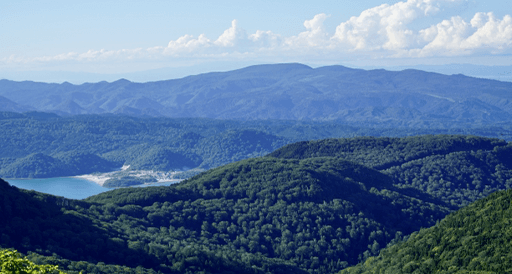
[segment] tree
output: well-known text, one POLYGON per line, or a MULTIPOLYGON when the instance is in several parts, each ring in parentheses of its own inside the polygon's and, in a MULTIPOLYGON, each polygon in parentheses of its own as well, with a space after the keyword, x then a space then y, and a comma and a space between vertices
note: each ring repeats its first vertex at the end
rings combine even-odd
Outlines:
POLYGON ((22 257, 16 250, 9 250, 0 250, 0 273, 5 273, 28 274, 36 274, 57 273, 62 274, 65 272, 58 270, 58 266, 50 265, 37 265, 30 261, 26 257, 22 257))

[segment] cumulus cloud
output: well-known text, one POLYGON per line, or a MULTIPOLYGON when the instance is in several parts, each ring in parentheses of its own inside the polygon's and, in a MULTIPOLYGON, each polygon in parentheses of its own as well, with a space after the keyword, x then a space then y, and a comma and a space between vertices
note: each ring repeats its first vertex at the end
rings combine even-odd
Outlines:
POLYGON ((339 24, 331 39, 338 47, 352 52, 363 51, 367 52, 376 51, 386 51, 392 56, 426 57, 431 56, 450 56, 465 55, 485 51, 492 53, 512 48, 512 18, 508 15, 501 20, 497 18, 491 13, 478 13, 468 22, 459 16, 453 16, 427 28, 417 31, 413 31, 410 26, 419 19, 431 16, 439 12, 444 5, 462 1, 456 0, 409 0, 405 2, 399 2, 393 5, 384 4, 364 11, 358 16, 351 17, 348 21, 339 24))
POLYGON ((354 50, 398 50, 407 48, 417 45, 418 41, 414 32, 408 28, 409 24, 417 19, 435 14, 439 11, 439 6, 444 2, 453 2, 458 0, 410 0, 406 2, 399 2, 393 5, 384 4, 364 11, 358 16, 351 17, 348 21, 342 23, 336 28, 336 32, 332 39, 354 50))
POLYGON ((182 36, 176 40, 171 40, 165 48, 159 47, 151 48, 147 50, 155 53, 160 51, 164 54, 178 56, 185 54, 200 54, 217 53, 222 52, 222 48, 241 48, 248 45, 250 39, 245 30, 240 27, 237 20, 233 20, 231 23, 231 27, 227 29, 215 40, 207 38, 205 34, 201 34, 196 38, 191 35, 186 35, 182 36))
POLYGON ((253 46, 255 46, 259 48, 275 48, 281 45, 284 39, 280 36, 282 35, 275 34, 271 31, 263 31, 259 30, 255 32, 255 33, 248 36, 248 39, 252 42, 253 46))
POLYGON ((146 59, 157 60, 169 58, 259 58, 274 56, 291 56, 295 58, 307 58, 311 56, 327 59, 339 58, 345 56, 378 54, 379 57, 402 57, 461 56, 477 53, 490 54, 512 52, 512 18, 509 14, 499 19, 492 13, 477 13, 470 19, 454 16, 419 30, 415 27, 417 21, 437 15, 444 9, 449 9, 466 0, 406 0, 391 5, 385 4, 368 9, 338 25, 333 33, 329 33, 324 24, 331 17, 323 12, 303 22, 305 30, 295 35, 286 37, 269 30, 258 30, 253 33, 247 33, 236 19, 217 37, 207 37, 204 33, 197 36, 186 34, 174 40, 170 40, 168 44, 144 49, 103 50, 92 50, 82 53, 70 53, 29 59, 11 56, 0 60, 4 63, 67 61, 90 62, 109 60, 129 60, 146 59))
POLYGON ((231 47, 242 44, 247 40, 247 35, 244 29, 243 29, 238 26, 238 22, 237 20, 233 20, 230 28, 224 31, 224 33, 218 37, 218 38, 214 43, 219 46, 226 47, 231 47))
POLYGON ((490 13, 477 13, 470 22, 472 27, 477 29, 471 36, 467 38, 465 42, 462 46, 466 48, 470 48, 472 49, 484 47, 489 47, 497 49, 502 49, 512 47, 512 17, 509 15, 504 16, 502 20, 497 19, 492 12, 490 13))
POLYGON ((419 34, 423 41, 428 43, 421 49, 424 56, 427 52, 431 54, 435 52, 446 51, 451 52, 454 54, 461 53, 464 49, 460 46, 470 33, 470 25, 461 18, 457 16, 458 17, 453 17, 449 20, 444 20, 440 23, 427 29, 421 30, 419 34))
POLYGON ((207 38, 204 34, 200 34, 198 38, 195 38, 191 35, 185 35, 181 37, 174 41, 170 41, 168 44, 167 49, 169 51, 192 51, 199 48, 205 47, 209 47, 211 44, 211 40, 207 38))
POLYGON ((501 20, 495 17, 493 13, 478 13, 468 22, 464 21, 460 16, 453 17, 449 20, 444 20, 440 23, 431 27, 420 31, 420 35, 424 41, 429 42, 422 48, 416 50, 420 56, 449 55, 464 55, 471 54, 475 52, 489 51, 491 53, 503 52, 512 48, 512 19, 508 14, 501 20))
POLYGON ((285 39, 285 45, 292 47, 307 47, 320 48, 329 46, 329 35, 326 31, 324 25, 324 21, 330 16, 322 13, 322 14, 315 15, 313 19, 304 21, 304 26, 307 30, 298 34, 297 36, 293 36, 285 39))

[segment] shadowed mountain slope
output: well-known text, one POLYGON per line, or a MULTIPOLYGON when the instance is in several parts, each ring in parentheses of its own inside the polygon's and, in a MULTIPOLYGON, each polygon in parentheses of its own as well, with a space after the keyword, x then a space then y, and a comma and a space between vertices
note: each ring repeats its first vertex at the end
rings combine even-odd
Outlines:
POLYGON ((512 256, 510 245, 512 238, 512 229, 510 225, 512 221, 512 189, 495 193, 484 199, 480 200, 449 215, 435 226, 415 233, 406 241, 382 250, 379 256, 370 258, 357 266, 349 268, 340 272, 342 274, 396 273, 512 273, 512 256))

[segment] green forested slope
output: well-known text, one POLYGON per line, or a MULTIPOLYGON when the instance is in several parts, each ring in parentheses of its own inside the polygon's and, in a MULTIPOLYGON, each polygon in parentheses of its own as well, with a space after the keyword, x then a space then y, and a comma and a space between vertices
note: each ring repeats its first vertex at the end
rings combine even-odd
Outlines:
POLYGON ((357 162, 367 166, 373 167, 391 176, 396 186, 404 188, 412 187, 430 194, 454 206, 460 207, 468 204, 497 190, 503 190, 512 187, 512 145, 502 140, 472 136, 452 135, 426 135, 401 138, 388 138, 360 137, 344 139, 331 139, 300 142, 288 145, 269 154, 270 157, 276 157, 288 159, 305 159, 311 157, 326 156, 337 157, 357 162))
MULTIPOLYGON (((511 146, 504 141, 471 136, 452 136, 444 135, 403 138, 372 138, 332 139, 310 142, 316 146, 317 154, 305 142, 286 146, 269 156, 244 160, 209 170, 180 183, 167 187, 131 188, 113 190, 79 201, 17 189, 0 180, 0 245, 4 248, 16 248, 38 263, 59 264, 63 270, 79 270, 128 273, 160 271, 166 273, 267 273, 333 273, 377 254, 382 247, 424 227, 430 227, 454 210, 493 191, 510 187, 511 177, 511 146), (371 165, 380 161, 383 165, 371 165)), ((253 136, 229 132, 235 139, 246 140, 253 136)))
MULTIPOLYGON (((435 204, 411 197, 392 186, 390 178, 378 172, 350 162, 331 158, 321 158, 300 160, 284 160, 268 158, 262 158, 242 161, 206 172, 171 188, 155 188, 145 191, 134 189, 120 189, 88 198, 87 202, 104 203, 114 203, 118 206, 135 210, 134 205, 142 206, 145 210, 152 209, 144 218, 157 227, 168 224, 181 231, 177 239, 169 236, 166 229, 157 236, 163 245, 176 245, 177 240, 188 242, 198 249, 202 247, 194 241, 209 242, 219 252, 227 252, 224 248, 240 252, 261 253, 266 257, 285 260, 313 273, 331 271, 349 264, 353 264, 362 258, 376 252, 378 248, 402 233, 407 234, 420 227, 429 225, 449 211, 441 203, 435 204)), ((164 249, 162 258, 173 252, 164 249)), ((422 195, 427 200, 433 200, 427 195, 422 195)))
MULTIPOLYGON (((210 168, 246 158, 264 155, 294 140, 289 138, 280 137, 277 133, 269 133, 265 125, 228 121, 218 121, 203 119, 139 118, 111 115, 89 115, 66 117, 60 117, 43 113, 30 113, 14 115, 3 113, 0 117, 0 137, 2 141, 0 145, 0 176, 7 178, 48 177, 77 175, 93 172, 104 172, 123 165, 132 165, 134 169, 148 169, 166 171, 197 167, 210 168), (91 161, 92 155, 98 159, 91 161), (76 157, 83 154, 88 157, 76 157), (68 155, 75 155, 71 159, 68 155)), ((345 126, 339 126, 328 134, 338 135, 345 126)), ((276 122, 276 130, 280 130, 281 124, 276 122)))
POLYGON ((407 241, 382 250, 379 256, 370 258, 357 266, 341 271, 342 274, 363 273, 468 273, 512 273, 512 251, 511 247, 512 239, 512 189, 495 193, 468 206, 448 216, 435 226, 431 228, 425 229, 413 234, 407 241))
POLYGON ((145 261, 151 261, 150 256, 127 248, 107 224, 74 211, 74 208, 86 208, 91 206, 84 202, 76 201, 32 191, 25 191, 10 186, 4 181, 0 179, 0 246, 14 248, 23 252, 32 251, 50 255, 54 253, 71 260, 96 262, 101 261, 105 263, 129 265, 135 267, 145 261), (140 262, 134 264, 134 258, 140 262))
POLYGON ((407 162, 399 166, 395 166, 383 171, 383 172, 392 176, 395 180, 397 186, 404 187, 412 187, 422 190, 455 206, 464 206, 478 199, 484 198, 491 193, 500 190, 508 189, 512 188, 512 145, 498 146, 491 150, 481 149, 472 149, 464 151, 454 152, 443 155, 434 155, 407 162))
MULTIPOLYGON (((231 164, 211 170, 179 184, 168 187, 118 189, 91 197, 81 202, 62 199, 63 203, 47 213, 41 211, 36 217, 18 218, 12 215, 4 217, 8 222, 0 231, 6 237, 1 245, 27 251, 38 251, 48 255, 55 253, 66 260, 83 260, 149 268, 166 272, 195 272, 201 270, 211 273, 228 270, 238 273, 285 273, 305 271, 311 273, 334 272, 378 252, 379 248, 396 238, 432 224, 450 211, 445 205, 426 194, 394 187, 390 177, 372 169, 344 160, 332 158, 316 158, 301 160, 290 160, 270 158, 257 158, 231 164), (51 229, 45 227, 45 215, 54 215, 51 229), (62 218, 67 224, 59 227, 62 218), (134 254, 141 254, 137 260, 134 254), (108 250, 104 254, 98 250, 108 250)), ((32 192, 10 190, 22 195, 37 195, 32 192)), ((7 195, 2 200, 17 204, 12 199, 13 195, 7 195)), ((59 263, 58 258, 52 258, 41 262, 59 263)), ((17 210, 25 210, 23 205, 32 203, 24 201, 17 210)), ((77 263, 68 262, 73 268, 77 263)))
POLYGON ((324 156, 345 158, 380 170, 392 166, 396 166, 413 160, 422 158, 433 155, 447 154, 453 152, 473 150, 491 150, 497 146, 505 146, 506 142, 502 140, 478 137, 474 136, 452 135, 424 135, 422 136, 416 136, 400 138, 382 137, 378 138, 372 137, 363 137, 332 139, 299 142, 288 145, 269 154, 272 157, 291 159, 301 159, 324 156))
POLYGON ((96 155, 74 151, 56 153, 54 157, 40 153, 33 153, 27 156, 19 158, 4 158, 0 167, 0 171, 3 176, 11 178, 40 178, 61 177, 98 172, 108 172, 119 166, 114 163, 96 155))
MULTIPOLYGON (((297 141, 358 136, 403 136, 432 133, 472 134, 505 138, 511 138, 510 126, 476 129, 447 128, 443 129, 383 128, 362 128, 334 122, 288 121, 228 121, 204 119, 131 117, 115 115, 80 115, 68 117, 60 117, 54 114, 31 112, 20 114, 5 112, 0 112, 0 176, 4 178, 46 178, 50 177, 79 175, 88 173, 109 171, 124 165, 130 165, 132 169, 147 169, 167 171, 198 167, 208 169, 247 158, 263 156, 283 146, 297 141)), ((369 148, 360 148, 352 153, 350 158, 361 157, 360 152, 381 156, 381 152, 376 152, 376 148, 386 149, 386 142, 391 142, 397 147, 385 151, 384 155, 391 154, 399 158, 402 157, 398 149, 406 145, 408 150, 425 141, 420 139, 415 145, 414 138, 402 141, 378 139, 375 144, 368 143, 372 138, 360 139, 369 148)), ((383 157, 375 157, 370 161, 360 162, 366 165, 377 167, 382 164, 383 157)), ((343 147, 346 141, 358 147, 356 138, 335 144, 331 149, 343 147)), ((316 156, 332 156, 324 150, 315 150, 311 147, 316 156)), ((293 146, 313 145, 314 141, 293 146)))

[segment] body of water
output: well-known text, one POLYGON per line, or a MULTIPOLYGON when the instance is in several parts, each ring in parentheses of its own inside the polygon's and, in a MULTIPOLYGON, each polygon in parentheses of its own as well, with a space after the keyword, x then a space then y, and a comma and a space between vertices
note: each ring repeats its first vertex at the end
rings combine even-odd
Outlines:
MULTIPOLYGON (((58 178, 30 179, 4 179, 10 184, 23 189, 32 190, 57 196, 61 196, 72 199, 83 199, 113 189, 103 187, 91 181, 79 178, 67 177, 60 177, 58 178)), ((157 183, 146 185, 140 185, 134 187, 164 186, 168 186, 177 182, 176 180, 171 182, 157 183)))
POLYGON ((31 179, 4 179, 10 184, 19 188, 41 192, 58 196, 61 196, 72 199, 82 199, 110 190, 90 181, 82 179, 70 177, 61 177, 57 178, 31 179))

